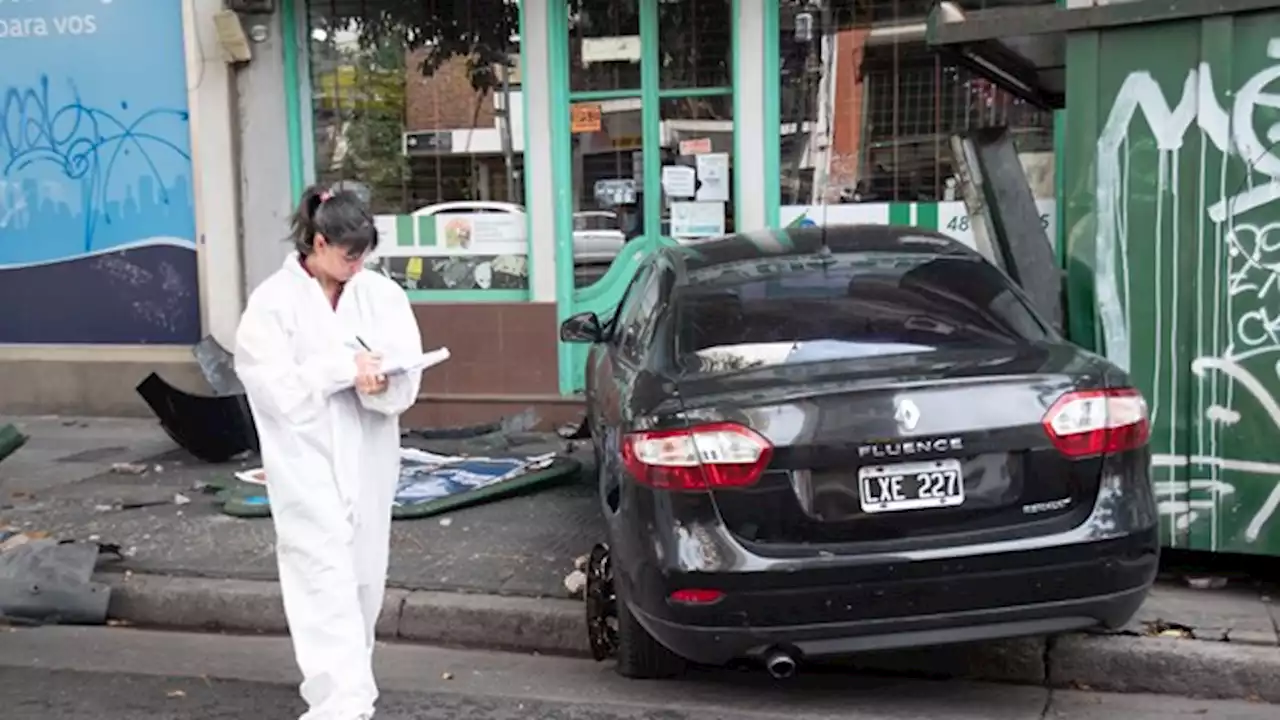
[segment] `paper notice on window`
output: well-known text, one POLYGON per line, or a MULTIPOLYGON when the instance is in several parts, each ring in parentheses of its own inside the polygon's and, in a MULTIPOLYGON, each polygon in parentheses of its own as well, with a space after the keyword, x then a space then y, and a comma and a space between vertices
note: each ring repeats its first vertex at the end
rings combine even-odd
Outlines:
POLYGON ((671 234, 674 239, 693 239, 715 237, 725 233, 725 204, 721 202, 673 202, 670 207, 671 217, 671 234))
POLYGON ((664 191, 669 198, 693 198, 697 190, 697 174, 693 167, 682 165, 667 165, 662 168, 662 186, 664 191))
POLYGON ((697 176, 698 185, 696 195, 697 201, 716 202, 727 202, 729 198, 729 155, 725 153, 711 153, 696 156, 697 176))

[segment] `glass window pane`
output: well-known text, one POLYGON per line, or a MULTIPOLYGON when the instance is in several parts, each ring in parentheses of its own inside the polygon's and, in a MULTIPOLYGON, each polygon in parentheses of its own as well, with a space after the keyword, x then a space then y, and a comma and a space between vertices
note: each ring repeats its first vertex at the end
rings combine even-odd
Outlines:
POLYGON ((640 72, 640 33, 639 0, 616 0, 587 3, 569 0, 569 62, 570 90, 574 92, 590 91, 637 90, 641 87, 640 72))
POLYGON ((1048 332, 1001 273, 980 258, 920 254, 836 253, 832 261, 818 266, 787 261, 776 263, 776 270, 747 278, 734 274, 719 280, 710 277, 680 294, 675 303, 677 361, 686 372, 706 372, 760 365, 838 360, 951 350, 1017 346, 1051 339, 1048 332))
POLYGON ((728 0, 659 0, 659 47, 661 87, 666 88, 696 88, 729 87, 732 82, 732 3, 728 0))
POLYGON ((577 103, 571 141, 574 208, 574 245, 575 283, 579 288, 592 284, 606 273, 625 243, 644 234, 642 218, 643 165, 641 115, 641 98, 631 97, 592 103, 577 103))
POLYGON ((731 96, 666 99, 661 102, 662 136, 663 194, 662 203, 663 211, 662 235, 690 242, 733 231, 734 205, 732 174, 734 141, 733 104, 731 96))
POLYGON ((329 184, 342 182, 367 191, 372 208, 387 232, 408 233, 421 249, 421 256, 384 258, 379 267, 410 289, 527 288, 527 251, 522 222, 483 220, 507 235, 508 243, 497 251, 445 255, 434 242, 438 236, 422 217, 437 217, 440 203, 462 203, 449 216, 480 214, 482 202, 499 202, 503 213, 522 218, 524 193, 521 76, 519 62, 519 5, 509 4, 501 17, 478 17, 462 3, 434 5, 430 25, 424 26, 421 11, 396 0, 364 0, 358 3, 321 0, 308 3, 316 180, 329 184), (476 36, 487 39, 488 44, 472 45, 476 36))
MULTIPOLYGON (((849 203, 934 202, 957 200, 956 173, 949 145, 950 135, 979 127, 1008 126, 1021 153, 1052 153, 1052 114, 1038 109, 962 69, 949 64, 927 47, 922 25, 933 0, 834 0, 820 5, 800 0, 781 0, 780 182, 783 207, 849 203)), ((963 9, 1034 4, 1053 0, 961 0, 963 9)))

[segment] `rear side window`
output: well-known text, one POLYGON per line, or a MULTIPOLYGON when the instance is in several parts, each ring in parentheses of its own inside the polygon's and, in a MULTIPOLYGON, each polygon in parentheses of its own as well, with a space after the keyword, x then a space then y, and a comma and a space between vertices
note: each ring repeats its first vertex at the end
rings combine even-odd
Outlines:
POLYGON ((1034 314, 1000 271, 979 258, 918 253, 908 254, 865 253, 854 255, 836 255, 825 260, 770 260, 748 267, 700 269, 675 300, 675 358, 680 370, 692 373, 729 371, 761 366, 1018 345, 1055 338, 1052 332, 1034 314))

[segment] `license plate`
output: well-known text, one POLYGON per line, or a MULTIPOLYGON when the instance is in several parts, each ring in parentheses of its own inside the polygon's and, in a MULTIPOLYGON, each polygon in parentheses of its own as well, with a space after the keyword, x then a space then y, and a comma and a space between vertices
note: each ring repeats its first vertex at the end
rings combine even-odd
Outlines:
POLYGON ((953 459, 861 467, 858 472, 861 507, 864 513, 876 513, 959 506, 964 502, 964 484, 960 461, 953 459))

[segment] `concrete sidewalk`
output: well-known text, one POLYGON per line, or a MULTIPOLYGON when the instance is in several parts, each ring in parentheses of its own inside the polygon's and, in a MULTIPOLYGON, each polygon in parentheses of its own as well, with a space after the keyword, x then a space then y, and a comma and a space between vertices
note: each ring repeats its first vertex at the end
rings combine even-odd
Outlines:
MULTIPOLYGON (((178 451, 155 424, 143 421, 46 418, 0 418, 18 423, 32 441, 0 465, 0 525, 47 532, 56 537, 116 543, 126 549, 126 561, 106 569, 99 578, 114 586, 111 615, 129 625, 279 634, 285 627, 275 574, 270 521, 234 519, 218 513, 199 485, 253 463, 208 467, 178 451), (111 473, 112 464, 147 459, 149 471, 140 475, 111 473)), ((384 637, 443 645, 576 655, 586 653, 584 613, 580 601, 568 599, 563 577, 603 534, 591 483, 577 482, 428 520, 395 522, 388 598, 379 629, 384 637)), ((1202 591, 1161 584, 1130 627, 1116 636, 1084 635, 862 656, 850 664, 860 670, 1105 690, 1280 701, 1280 609, 1258 588, 1244 586, 1202 591)))

